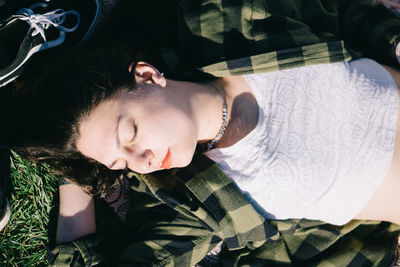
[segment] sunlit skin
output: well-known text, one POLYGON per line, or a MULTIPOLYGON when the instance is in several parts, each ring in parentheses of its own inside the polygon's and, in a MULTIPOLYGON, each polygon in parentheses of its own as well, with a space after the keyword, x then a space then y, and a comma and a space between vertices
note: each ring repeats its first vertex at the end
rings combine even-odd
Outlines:
POLYGON ((141 90, 139 94, 125 93, 102 103, 90 113, 88 117, 80 123, 77 147, 82 154, 103 164, 111 169, 122 169, 127 168, 140 173, 147 173, 159 170, 186 166, 191 162, 197 143, 202 140, 212 139, 219 128, 222 120, 219 116, 215 117, 214 114, 221 112, 222 100, 209 85, 194 85, 194 90, 189 90, 185 88, 194 84, 168 81, 155 69, 144 62, 136 67, 134 75, 138 86, 141 90))
POLYGON ((77 144, 78 149, 85 155, 98 161, 111 169, 121 169, 128 168, 140 173, 147 173, 171 167, 183 167, 190 163, 197 141, 197 136, 196 128, 190 116, 172 106, 167 106, 153 93, 135 97, 122 96, 114 100, 103 103, 91 114, 90 118, 82 123, 80 129, 81 134, 77 144))

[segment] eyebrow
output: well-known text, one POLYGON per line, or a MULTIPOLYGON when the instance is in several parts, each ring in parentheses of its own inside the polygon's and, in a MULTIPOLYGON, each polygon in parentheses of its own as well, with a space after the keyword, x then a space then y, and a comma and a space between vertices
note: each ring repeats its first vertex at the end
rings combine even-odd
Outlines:
MULTIPOLYGON (((116 145, 118 146, 120 145, 120 141, 118 133, 118 129, 122 115, 119 115, 117 119, 116 126, 114 130, 114 137, 116 145)), ((119 160, 117 159, 115 160, 110 164, 106 166, 109 167, 107 168, 112 169, 117 162, 119 160)))

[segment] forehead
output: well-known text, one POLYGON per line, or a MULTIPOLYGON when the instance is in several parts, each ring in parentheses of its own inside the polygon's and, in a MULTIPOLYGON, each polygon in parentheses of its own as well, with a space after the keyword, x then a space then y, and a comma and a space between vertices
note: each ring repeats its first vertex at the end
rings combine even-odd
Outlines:
POLYGON ((103 102, 91 111, 86 118, 83 118, 79 125, 79 134, 76 143, 77 149, 84 155, 103 163, 107 161, 109 156, 112 155, 112 150, 115 144, 115 135, 117 123, 121 116, 121 109, 117 99, 107 101, 103 102))

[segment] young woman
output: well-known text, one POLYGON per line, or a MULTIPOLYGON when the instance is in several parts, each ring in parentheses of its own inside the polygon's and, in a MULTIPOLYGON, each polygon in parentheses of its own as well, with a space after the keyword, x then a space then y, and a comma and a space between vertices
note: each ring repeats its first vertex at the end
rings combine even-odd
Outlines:
MULTIPOLYGON (((24 114, 19 118, 20 126, 13 138, 15 148, 26 151, 37 158, 78 158, 82 155, 89 160, 96 161, 112 170, 129 169, 139 173, 147 173, 173 168, 182 168, 190 163, 196 148, 215 161, 228 177, 233 180, 253 206, 267 219, 302 218, 320 220, 333 224, 342 225, 353 219, 384 220, 400 224, 400 204, 396 199, 400 186, 399 142, 398 138, 399 72, 369 59, 363 59, 346 63, 308 66, 277 72, 222 78, 200 82, 177 81, 168 79, 156 68, 145 62, 117 53, 102 57, 92 54, 68 56, 58 61, 20 97, 17 114, 24 114), (18 136, 26 136, 31 129, 29 144, 19 142, 18 136)), ((94 181, 76 180, 80 184, 89 185, 94 181)), ((112 182, 99 180, 95 183, 112 182)))

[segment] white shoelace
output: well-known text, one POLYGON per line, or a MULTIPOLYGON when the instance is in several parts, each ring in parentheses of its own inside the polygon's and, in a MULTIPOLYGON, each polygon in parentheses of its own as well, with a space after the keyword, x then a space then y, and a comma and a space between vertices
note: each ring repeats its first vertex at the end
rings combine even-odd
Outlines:
POLYGON ((23 8, 18 11, 14 17, 20 20, 25 21, 29 24, 31 28, 35 28, 32 34, 33 37, 39 33, 46 43, 46 38, 44 30, 45 30, 52 26, 58 29, 63 32, 71 32, 75 31, 78 27, 80 22, 80 16, 78 12, 74 10, 66 11, 66 12, 62 9, 57 9, 47 13, 43 14, 35 14, 33 10, 28 8, 23 8), (77 22, 73 27, 69 28, 62 26, 66 19, 67 14, 68 15, 76 16, 77 22))

